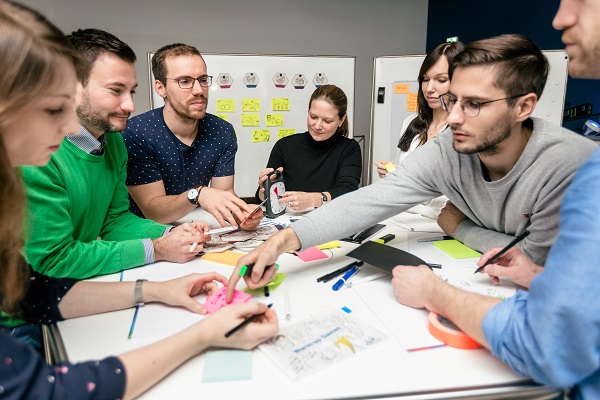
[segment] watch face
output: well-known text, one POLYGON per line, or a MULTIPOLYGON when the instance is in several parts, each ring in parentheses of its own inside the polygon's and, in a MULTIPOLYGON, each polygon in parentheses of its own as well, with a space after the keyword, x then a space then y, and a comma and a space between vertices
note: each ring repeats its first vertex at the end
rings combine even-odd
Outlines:
POLYGON ((195 204, 198 197, 198 193, 197 189, 194 188, 189 190, 187 196, 189 201, 195 204))
POLYGON ((269 201, 271 210, 273 214, 279 214, 285 211, 286 206, 285 203, 280 201, 280 197, 285 193, 285 186, 283 182, 275 182, 270 186, 269 201))

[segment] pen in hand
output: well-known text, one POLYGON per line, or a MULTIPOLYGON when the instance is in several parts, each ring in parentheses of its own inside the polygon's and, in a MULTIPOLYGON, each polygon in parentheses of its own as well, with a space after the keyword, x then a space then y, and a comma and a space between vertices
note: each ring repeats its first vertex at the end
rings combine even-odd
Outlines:
MULTIPOLYGON (((248 324, 253 321, 257 318, 265 314, 263 313, 259 314, 254 314, 250 316, 243 321, 239 324, 227 332, 223 335, 227 338, 248 324)), ((266 307, 271 308, 273 304, 271 303, 266 307)))
POLYGON ((527 230, 525 230, 525 231, 516 237, 506 246, 500 251, 494 255, 494 256, 487 260, 483 266, 481 266, 475 270, 474 274, 481 272, 484 268, 486 266, 494 262, 504 254, 515 245, 531 233, 527 230))

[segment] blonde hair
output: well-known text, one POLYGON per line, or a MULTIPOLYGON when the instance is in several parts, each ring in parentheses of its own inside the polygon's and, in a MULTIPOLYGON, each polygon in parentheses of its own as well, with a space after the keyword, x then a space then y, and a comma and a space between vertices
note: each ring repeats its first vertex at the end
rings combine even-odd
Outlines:
POLYGON ((79 79, 86 75, 87 64, 77 51, 70 44, 62 32, 36 11, 22 5, 8 1, 0 0, 0 138, 0 139, 0 306, 3 311, 15 313, 27 283, 27 270, 20 265, 21 257, 20 253, 23 245, 22 226, 25 207, 25 197, 23 191, 21 178, 12 164, 3 139, 6 126, 18 120, 22 109, 45 92, 50 85, 62 78, 61 62, 65 60, 73 64, 79 79))

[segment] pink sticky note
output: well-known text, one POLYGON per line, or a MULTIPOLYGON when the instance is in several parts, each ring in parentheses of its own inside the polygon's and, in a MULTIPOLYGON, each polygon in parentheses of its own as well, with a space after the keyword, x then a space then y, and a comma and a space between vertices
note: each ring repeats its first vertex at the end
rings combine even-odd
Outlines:
MULTIPOLYGON (((222 288, 208 297, 204 305, 205 305, 209 314, 214 312, 227 305, 226 301, 227 287, 223 286, 222 288)), ((235 289, 234 293, 233 298, 230 304, 242 303, 246 302, 252 298, 252 296, 244 292, 235 289)))
POLYGON ((316 247, 311 247, 302 252, 296 252, 296 254, 302 261, 306 262, 321 259, 327 258, 327 255, 322 251, 316 247))

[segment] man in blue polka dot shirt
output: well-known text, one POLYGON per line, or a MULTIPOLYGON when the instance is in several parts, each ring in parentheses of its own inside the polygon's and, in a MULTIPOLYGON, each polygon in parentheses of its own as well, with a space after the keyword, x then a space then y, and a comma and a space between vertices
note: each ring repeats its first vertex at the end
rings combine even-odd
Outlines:
MULTIPOLYGON (((229 224, 236 226, 252 212, 254 207, 247 204, 234 193, 234 169, 237 140, 233 125, 207 112, 208 90, 213 78, 207 74, 206 64, 196 48, 188 45, 176 43, 162 47, 153 55, 152 64, 156 91, 165 101, 164 107, 152 110, 131 119, 123 135, 129 153, 127 184, 131 198, 131 211, 137 214, 162 223, 170 223, 185 216, 199 206, 213 215, 223 227, 229 224)), ((250 217, 243 225, 243 229, 255 229, 264 215, 259 211, 250 217)))

